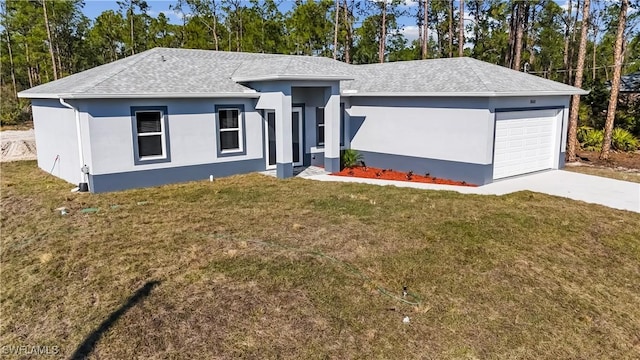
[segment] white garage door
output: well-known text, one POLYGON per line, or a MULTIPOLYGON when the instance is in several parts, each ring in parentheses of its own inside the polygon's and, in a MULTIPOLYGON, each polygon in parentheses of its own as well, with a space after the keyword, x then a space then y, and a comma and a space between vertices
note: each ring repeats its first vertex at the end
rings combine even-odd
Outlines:
POLYGON ((531 111, 497 112, 496 119, 493 178, 497 179, 553 168, 556 157, 557 130, 558 110, 536 110, 531 111))

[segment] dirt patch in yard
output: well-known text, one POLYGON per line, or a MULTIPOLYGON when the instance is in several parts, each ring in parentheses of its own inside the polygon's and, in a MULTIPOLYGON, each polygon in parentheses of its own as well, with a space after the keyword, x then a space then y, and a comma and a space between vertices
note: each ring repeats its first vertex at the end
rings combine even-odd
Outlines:
POLYGON ((629 169, 634 169, 640 171, 640 152, 611 152, 610 155, 609 160, 604 161, 599 159, 600 152, 580 150, 577 154, 579 157, 579 162, 588 165, 618 169, 622 170, 629 169))
POLYGON ((1 146, 1 152, 0 161, 4 162, 24 160, 36 160, 36 150, 35 137, 33 129, 29 130, 9 130, 0 132, 1 146))

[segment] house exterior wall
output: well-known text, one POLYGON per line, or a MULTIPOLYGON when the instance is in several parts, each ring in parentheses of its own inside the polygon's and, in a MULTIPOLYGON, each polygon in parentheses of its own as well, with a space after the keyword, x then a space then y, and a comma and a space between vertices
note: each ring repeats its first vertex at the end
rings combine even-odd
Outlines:
POLYGON ((495 119, 495 112, 515 109, 528 110, 547 108, 556 108, 561 110, 556 132, 559 136, 555 150, 557 167, 561 169, 564 165, 569 96, 542 96, 538 97, 473 98, 400 98, 350 97, 348 106, 350 147, 361 152, 367 165, 376 167, 389 168, 464 181, 475 184, 482 185, 493 181, 493 158, 495 119))
POLYGON ((348 109, 350 146, 363 154, 366 165, 407 171, 439 177, 445 177, 477 184, 490 183, 491 175, 493 132, 494 124, 493 115, 488 108, 488 100, 484 98, 409 98, 391 97, 385 98, 365 97, 350 97, 348 109))
MULTIPOLYGON (((266 168, 263 113, 256 109, 258 99, 134 99, 68 100, 79 109, 84 161, 90 168, 89 185, 91 191, 100 192, 202 179, 262 170, 266 168), (169 161, 142 163, 135 158, 132 108, 166 107, 169 161), (219 154, 215 108, 222 105, 237 105, 243 108, 243 152, 231 156, 219 154)), ((569 96, 545 96, 547 97, 476 98, 345 97, 339 100, 345 105, 345 146, 361 151, 368 166, 388 168, 482 184, 490 183, 493 178, 493 157, 495 112, 528 109, 559 108, 557 152, 557 167, 562 169, 564 162, 569 96)), ((74 184, 81 181, 80 165, 74 111, 63 106, 56 100, 34 100, 33 108, 39 167, 74 184)), ((304 144, 305 164, 325 165, 325 149, 316 145, 316 107, 327 106, 329 97, 336 101, 333 86, 313 87, 307 83, 291 88, 290 103, 304 105, 304 144)))
POLYGON ((32 99, 32 106, 35 136, 37 147, 37 161, 40 168, 75 185, 81 182, 81 165, 79 159, 79 150, 77 141, 75 117, 74 111, 60 104, 59 100, 41 99, 32 99))
POLYGON ((92 140, 91 144, 90 189, 97 192, 158 185, 176 182, 205 179, 211 175, 218 177, 247 172, 264 170, 266 166, 263 143, 263 122, 261 114, 254 110, 256 99, 149 99, 143 100, 104 99, 84 101, 89 125, 89 136, 92 140), (166 135, 168 139, 167 150, 170 155, 170 161, 154 163, 136 163, 134 152, 134 137, 131 111, 131 107, 166 107, 168 117, 166 135), (218 140, 215 108, 219 105, 241 105, 244 109, 244 127, 242 132, 244 151, 239 154, 221 156, 218 152, 218 140))
POLYGON ((292 102, 295 104, 304 104, 304 164, 323 165, 324 161, 324 147, 317 147, 316 108, 325 106, 324 96, 324 92, 322 88, 294 88, 292 91, 292 102))
POLYGON ((340 164, 340 86, 338 81, 265 81, 248 84, 261 93, 256 108, 275 111, 276 121, 276 127, 283 130, 276 133, 283 139, 276 138, 277 154, 277 159, 276 168, 278 177, 291 177, 293 173, 288 146, 292 142, 289 135, 290 129, 289 107, 285 110, 286 106, 304 106, 303 163, 307 164, 324 166, 327 171, 338 171, 340 164), (317 146, 316 135, 316 111, 317 107, 324 107, 325 146, 321 147, 317 146))

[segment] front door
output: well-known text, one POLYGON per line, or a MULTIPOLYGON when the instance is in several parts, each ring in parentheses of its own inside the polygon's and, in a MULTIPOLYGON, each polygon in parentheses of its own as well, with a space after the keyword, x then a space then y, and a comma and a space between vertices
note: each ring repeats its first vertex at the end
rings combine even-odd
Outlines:
MULTIPOLYGON (((292 146, 293 166, 301 166, 303 162, 303 156, 302 107, 292 107, 292 146)), ((265 137, 267 149, 267 169, 272 169, 276 167, 276 130, 275 111, 266 111, 266 132, 265 137)))

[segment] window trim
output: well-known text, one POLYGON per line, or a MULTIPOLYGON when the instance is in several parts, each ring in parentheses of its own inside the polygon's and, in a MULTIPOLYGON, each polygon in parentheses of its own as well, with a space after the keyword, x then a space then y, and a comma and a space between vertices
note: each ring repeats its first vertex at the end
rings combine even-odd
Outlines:
POLYGON ((215 133, 217 157, 239 156, 246 155, 246 134, 245 111, 244 104, 220 104, 215 106, 215 111, 214 115, 215 119, 215 133), (222 110, 238 110, 238 128, 228 129, 221 129, 219 113, 222 110), (220 135, 221 133, 226 131, 238 131, 238 139, 239 149, 232 149, 222 150, 221 146, 220 135))
POLYGON ((168 122, 168 106, 137 106, 135 107, 130 107, 131 115, 132 137, 132 141, 134 160, 134 165, 140 165, 170 162, 171 160, 170 147, 170 140, 168 122), (147 136, 158 135, 158 133, 149 133, 139 134, 137 128, 137 112, 160 112, 161 116, 160 122, 161 130, 159 133, 161 136, 163 154, 159 155, 147 156, 141 157, 139 153, 139 144, 138 139, 142 136, 147 136))
MULTIPOLYGON (((345 103, 341 102, 340 105, 340 146, 343 147, 345 146, 346 131, 345 122, 346 118, 345 113, 346 112, 345 107, 345 103)), ((321 126, 324 132, 326 124, 323 118, 322 124, 319 123, 318 118, 318 109, 322 109, 324 116, 325 114, 326 107, 316 107, 316 121, 315 125, 316 133, 316 148, 324 148, 326 142, 319 142, 319 129, 321 126)))
POLYGON ((316 117, 315 121, 316 139, 316 147, 321 148, 325 147, 325 143, 324 141, 320 142, 320 127, 324 133, 325 129, 325 107, 323 106, 318 106, 320 107, 316 107, 316 117), (322 122, 321 124, 318 118, 318 113, 322 108, 322 113, 323 117, 322 122))
POLYGON ((345 146, 346 130, 346 106, 344 102, 341 102, 340 105, 340 144, 339 144, 341 148, 345 146))

